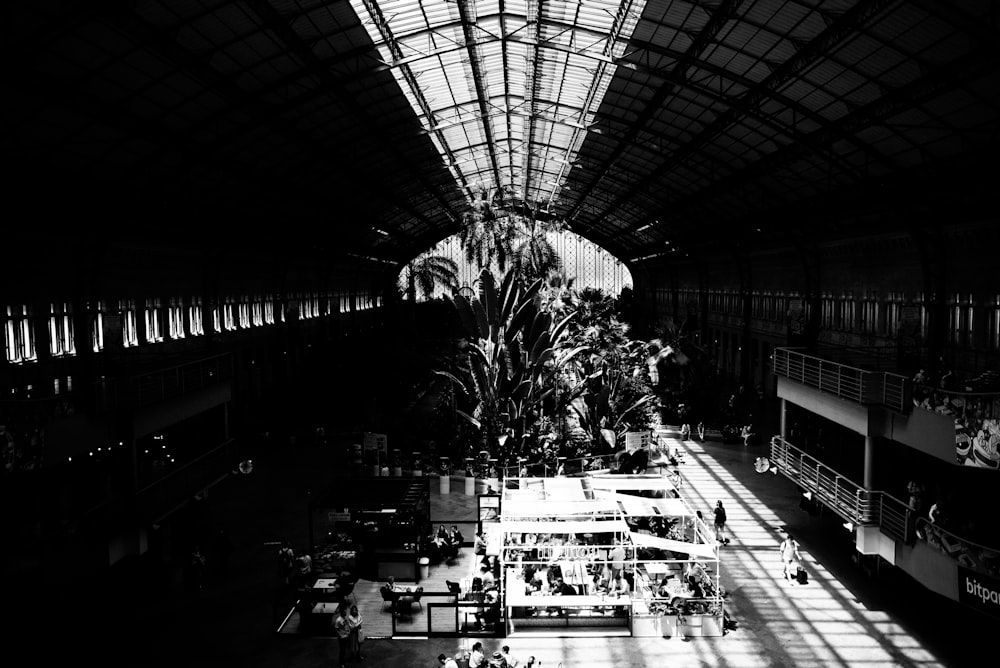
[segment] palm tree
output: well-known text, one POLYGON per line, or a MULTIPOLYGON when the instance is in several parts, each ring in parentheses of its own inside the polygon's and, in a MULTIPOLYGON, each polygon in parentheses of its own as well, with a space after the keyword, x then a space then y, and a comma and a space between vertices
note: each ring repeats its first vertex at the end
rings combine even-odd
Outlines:
POLYGON ((499 290, 491 272, 485 268, 480 275, 478 296, 470 300, 457 293, 453 300, 468 339, 464 372, 436 371, 448 379, 475 404, 471 412, 458 411, 459 415, 482 430, 485 448, 504 463, 510 460, 524 441, 541 412, 542 403, 553 390, 547 383, 553 372, 568 364, 583 349, 567 349, 559 345, 565 336, 572 314, 555 321, 548 310, 540 310, 537 295, 542 286, 540 278, 525 289, 513 269, 508 271, 499 290))
POLYGON ((408 284, 407 293, 410 300, 415 301, 418 289, 426 300, 432 297, 437 286, 442 286, 451 293, 455 293, 459 287, 459 268, 456 262, 446 256, 436 255, 428 255, 412 260, 408 267, 408 284))
POLYGON ((501 272, 506 271, 508 259, 513 252, 519 231, 509 215, 500 215, 495 207, 494 196, 487 192, 481 192, 473 205, 473 211, 466 215, 460 235, 460 240, 468 262, 481 270, 491 268, 494 260, 501 272))

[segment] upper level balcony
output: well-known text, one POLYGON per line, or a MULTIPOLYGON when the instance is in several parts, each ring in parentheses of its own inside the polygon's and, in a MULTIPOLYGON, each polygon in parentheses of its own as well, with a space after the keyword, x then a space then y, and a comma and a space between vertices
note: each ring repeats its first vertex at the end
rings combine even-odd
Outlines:
POLYGON ((910 379, 902 375, 879 369, 883 359, 875 352, 864 351, 866 355, 847 349, 833 349, 823 352, 823 357, 799 348, 775 348, 773 358, 773 373, 849 401, 868 406, 881 406, 900 413, 907 413, 912 408, 910 379))

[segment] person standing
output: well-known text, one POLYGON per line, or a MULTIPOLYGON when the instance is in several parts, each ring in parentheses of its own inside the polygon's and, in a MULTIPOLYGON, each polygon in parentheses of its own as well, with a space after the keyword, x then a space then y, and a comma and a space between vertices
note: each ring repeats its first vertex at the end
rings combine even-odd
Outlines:
POLYGON ((714 526, 717 540, 722 544, 729 544, 730 540, 726 536, 727 515, 721 500, 718 500, 714 512, 714 526))
POLYGON ((624 567, 624 563, 626 556, 626 552, 624 547, 620 542, 616 542, 615 546, 611 551, 609 557, 610 564, 612 571, 612 580, 616 580, 621 573, 624 567))
POLYGON ((279 575, 286 584, 290 584, 292 579, 295 567, 295 557, 294 552, 287 541, 282 541, 281 545, 278 551, 279 575))
POLYGON ((348 609, 345 605, 341 605, 338 610, 334 623, 334 628, 338 641, 338 650, 339 654, 338 659, 340 668, 345 668, 350 652, 350 643, 351 629, 350 622, 348 618, 348 609))
POLYGON ((799 545, 790 533, 789 533, 779 546, 779 551, 783 564, 783 575, 787 581, 792 582, 796 575, 792 564, 801 559, 799 551, 799 545))
POLYGON ((365 657, 361 650, 364 641, 363 624, 363 618, 356 605, 352 605, 347 618, 350 630, 349 641, 349 657, 365 660, 365 657))
POLYGON ((190 556, 190 570, 192 587, 199 590, 204 588, 206 568, 206 559, 202 553, 199 545, 195 545, 190 556))

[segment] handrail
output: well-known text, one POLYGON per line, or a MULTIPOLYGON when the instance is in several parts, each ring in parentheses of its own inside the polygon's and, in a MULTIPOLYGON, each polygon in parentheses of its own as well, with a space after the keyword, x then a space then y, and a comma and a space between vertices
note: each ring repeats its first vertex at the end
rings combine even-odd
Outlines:
POLYGON ((794 348, 776 348, 773 355, 772 370, 775 374, 848 400, 867 405, 880 405, 902 413, 910 410, 910 380, 904 376, 888 372, 867 370, 804 353, 794 348))
POLYGON ((857 525, 877 526, 886 534, 907 543, 911 541, 914 512, 906 503, 884 492, 864 488, 778 436, 771 438, 771 463, 787 477, 808 491, 846 520, 857 525))

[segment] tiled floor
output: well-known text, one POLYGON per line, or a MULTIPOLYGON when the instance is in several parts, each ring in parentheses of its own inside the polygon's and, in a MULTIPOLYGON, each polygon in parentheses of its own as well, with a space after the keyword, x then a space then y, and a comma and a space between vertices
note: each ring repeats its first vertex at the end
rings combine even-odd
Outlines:
MULTIPOLYGON (((763 449, 687 441, 684 473, 686 497, 708 516, 718 498, 727 506, 733 543, 723 548, 721 578, 731 595, 727 608, 740 627, 720 638, 679 639, 600 637, 550 638, 522 635, 484 642, 489 651, 506 642, 522 657, 534 655, 553 668, 562 660, 567 668, 673 666, 827 666, 869 668, 884 666, 965 666, 987 649, 997 623, 971 615, 903 577, 870 578, 853 565, 851 539, 835 519, 811 516, 800 510, 798 490, 785 478, 756 474, 751 465, 763 449), (795 531, 813 578, 807 586, 790 586, 781 579, 776 547, 784 530, 795 531)), ((202 522, 228 530, 235 548, 227 569, 212 568, 204 590, 188 591, 170 569, 143 571, 99 592, 76 586, 37 607, 42 613, 9 628, 9 638, 30 642, 32 663, 101 661, 102 665, 141 668, 184 667, 301 668, 336 665, 336 642, 327 637, 276 634, 284 611, 274 604, 278 590, 273 541, 285 537, 298 546, 306 543, 305 510, 310 490, 323 488, 344 474, 334 449, 302 448, 261 454, 252 475, 223 481, 208 494, 202 522)), ((470 646, 470 639, 372 640, 366 644, 367 665, 390 668, 430 667, 439 652, 451 653, 470 646)), ((381 635, 385 618, 376 583, 359 583, 356 591, 370 637, 381 635)), ((433 516, 459 520, 472 506, 463 493, 440 498, 432 484, 433 516)), ((464 555, 453 565, 433 572, 430 583, 467 574, 472 561, 464 555)))

